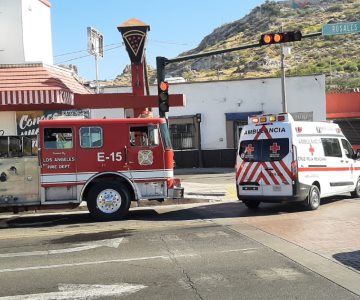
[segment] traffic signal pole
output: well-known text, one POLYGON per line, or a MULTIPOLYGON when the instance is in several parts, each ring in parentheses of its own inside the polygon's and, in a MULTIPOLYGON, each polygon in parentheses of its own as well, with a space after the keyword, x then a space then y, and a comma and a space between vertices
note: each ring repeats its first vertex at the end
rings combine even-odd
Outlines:
MULTIPOLYGON (((265 46, 261 41, 256 43, 243 45, 236 47, 211 51, 190 55, 169 59, 164 57, 156 57, 157 71, 157 77, 158 87, 161 82, 165 81, 165 68, 167 64, 179 62, 206 57, 214 55, 227 53, 230 52, 243 50, 260 47, 265 46)), ((323 32, 317 32, 301 35, 301 39, 311 38, 321 36, 323 32)), ((165 114, 160 113, 160 117, 166 117, 165 114)), ((283 104, 283 109, 287 111, 287 107, 283 104)))

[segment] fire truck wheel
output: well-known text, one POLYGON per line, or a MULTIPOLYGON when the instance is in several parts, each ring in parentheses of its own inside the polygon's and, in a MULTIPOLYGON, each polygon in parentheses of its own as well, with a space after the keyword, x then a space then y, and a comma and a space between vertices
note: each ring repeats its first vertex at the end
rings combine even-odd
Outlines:
POLYGON ((351 191, 351 196, 354 198, 360 198, 360 177, 357 181, 355 189, 352 193, 351 191))
POLYGON ((259 207, 260 203, 260 201, 248 200, 242 200, 245 205, 246 205, 248 209, 255 209, 259 207))
POLYGON ((93 186, 90 190, 88 195, 87 204, 90 213, 96 220, 101 221, 107 221, 116 220, 120 219, 125 216, 129 209, 130 205, 130 195, 128 189, 120 183, 112 182, 100 182, 93 186))
POLYGON ((312 185, 309 191, 308 197, 307 198, 305 202, 305 205, 308 210, 316 210, 320 205, 320 192, 317 186, 313 185, 312 185))

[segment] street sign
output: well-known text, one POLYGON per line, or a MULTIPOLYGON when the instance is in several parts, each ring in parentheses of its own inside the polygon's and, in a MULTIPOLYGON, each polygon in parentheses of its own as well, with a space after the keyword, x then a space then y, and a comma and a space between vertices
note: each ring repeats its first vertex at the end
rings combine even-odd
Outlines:
POLYGON ((348 34, 356 33, 360 32, 360 21, 356 21, 358 22, 347 22, 339 23, 327 24, 322 26, 322 35, 325 36, 333 35, 348 34))

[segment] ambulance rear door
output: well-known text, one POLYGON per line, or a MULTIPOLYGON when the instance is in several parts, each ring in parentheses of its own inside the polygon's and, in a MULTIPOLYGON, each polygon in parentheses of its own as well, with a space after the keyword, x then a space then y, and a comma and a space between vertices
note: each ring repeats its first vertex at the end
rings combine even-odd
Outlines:
POLYGON ((292 196, 293 192, 291 171, 292 155, 292 145, 289 137, 285 137, 281 138, 275 138, 263 140, 262 147, 262 164, 263 168, 262 181, 259 182, 262 186, 264 196, 292 196))
POLYGON ((240 194, 245 195, 282 196, 288 196, 292 195, 291 165, 292 157, 289 138, 276 138, 274 139, 263 139, 247 141, 242 141, 240 144, 239 154, 243 161, 240 167, 239 182, 240 194))

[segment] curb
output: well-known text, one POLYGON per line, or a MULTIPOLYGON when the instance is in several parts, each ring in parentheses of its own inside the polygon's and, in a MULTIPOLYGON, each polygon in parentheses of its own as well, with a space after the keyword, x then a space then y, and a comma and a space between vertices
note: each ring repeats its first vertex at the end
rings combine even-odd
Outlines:
POLYGON ((137 201, 132 202, 131 207, 140 207, 157 206, 178 205, 188 204, 201 203, 206 203, 223 202, 223 200, 208 199, 202 198, 184 198, 182 199, 167 199, 162 202, 145 200, 143 201, 135 202, 137 201))

